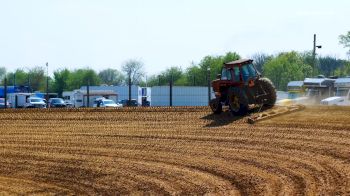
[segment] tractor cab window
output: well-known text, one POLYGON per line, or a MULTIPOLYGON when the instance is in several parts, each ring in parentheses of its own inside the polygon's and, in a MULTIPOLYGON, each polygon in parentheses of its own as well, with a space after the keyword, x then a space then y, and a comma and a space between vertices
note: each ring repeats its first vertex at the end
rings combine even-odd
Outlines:
POLYGON ((232 78, 231 74, 231 70, 229 69, 223 68, 222 71, 221 76, 221 80, 231 80, 232 78))
POLYGON ((235 67, 233 68, 234 74, 234 80, 233 78, 234 82, 240 82, 240 71, 239 67, 235 67))
POLYGON ((244 81, 248 81, 250 79, 254 79, 256 76, 256 72, 254 67, 253 64, 249 64, 247 65, 243 65, 242 68, 242 76, 244 81))

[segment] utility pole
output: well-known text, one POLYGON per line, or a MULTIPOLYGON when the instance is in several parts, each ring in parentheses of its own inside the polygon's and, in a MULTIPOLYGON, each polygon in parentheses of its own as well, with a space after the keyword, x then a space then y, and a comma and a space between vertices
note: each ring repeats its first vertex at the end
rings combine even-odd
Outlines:
POLYGON ((208 106, 210 104, 211 98, 211 93, 210 78, 210 67, 208 67, 207 74, 208 89, 208 106))
POLYGON ((27 79, 27 85, 29 89, 30 87, 30 76, 28 72, 27 79))
POLYGON ((90 79, 88 79, 87 84, 87 103, 86 107, 90 107, 90 79))
POLYGON ((32 92, 30 81, 30 70, 28 70, 27 79, 27 83, 28 89, 30 92, 31 94, 32 92))
POLYGON ((16 83, 16 72, 14 72, 13 77, 13 85, 15 89, 16 83))
POLYGON ((172 98, 174 97, 172 97, 173 91, 173 77, 172 73, 170 78, 169 85, 169 100, 170 98, 169 103, 170 101, 169 105, 172 106, 173 106, 173 102, 172 98))
POLYGON ((147 82, 147 74, 145 77, 145 82, 146 84, 145 83, 147 89, 148 86, 147 85, 148 85, 147 82))
POLYGON ((127 106, 131 106, 131 70, 129 70, 129 74, 127 75, 129 75, 128 82, 128 89, 129 93, 128 91, 129 95, 128 102, 127 106))
POLYGON ((7 78, 5 73, 4 84, 4 107, 6 110, 7 106, 7 78))
POLYGON ((316 72, 315 74, 316 66, 316 48, 320 49, 323 47, 320 45, 316 45, 316 34, 314 34, 313 43, 313 49, 312 56, 313 60, 312 71, 312 77, 315 76, 316 72))
POLYGON ((49 84, 47 83, 49 83, 48 68, 48 61, 46 64, 47 71, 46 84, 46 101, 48 104, 49 97, 48 90, 49 84))

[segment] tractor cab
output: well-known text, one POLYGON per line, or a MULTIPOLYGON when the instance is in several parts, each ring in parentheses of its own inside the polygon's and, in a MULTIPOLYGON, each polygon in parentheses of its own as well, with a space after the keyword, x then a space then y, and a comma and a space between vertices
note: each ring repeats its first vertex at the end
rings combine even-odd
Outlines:
POLYGON ((215 98, 211 101, 210 105, 214 113, 219 113, 222 111, 221 107, 227 105, 234 114, 238 114, 240 115, 246 113, 249 104, 260 104, 272 106, 275 104, 276 98, 276 92, 274 87, 270 80, 266 78, 262 78, 260 73, 258 72, 253 64, 253 60, 249 59, 241 59, 224 64, 220 74, 218 74, 216 80, 212 81, 212 86, 215 93, 215 98))
POLYGON ((224 64, 223 70, 229 70, 233 71, 234 81, 238 81, 245 82, 250 80, 251 79, 255 79, 259 74, 255 68, 256 67, 252 64, 253 60, 247 59, 241 59, 243 60, 239 60, 224 64))
POLYGON ((251 87, 254 86, 254 82, 260 75, 260 74, 256 69, 254 65, 252 64, 253 60, 247 59, 240 59, 242 60, 232 61, 234 62, 225 63, 222 69, 221 74, 218 74, 216 80, 213 81, 212 84, 214 91, 215 92, 221 92, 226 88, 232 86, 242 86, 246 85, 251 87))

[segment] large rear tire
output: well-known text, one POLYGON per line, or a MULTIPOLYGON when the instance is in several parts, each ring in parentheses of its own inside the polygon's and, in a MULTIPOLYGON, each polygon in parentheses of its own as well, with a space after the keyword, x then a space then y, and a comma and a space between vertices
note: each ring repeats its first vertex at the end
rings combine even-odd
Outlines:
POLYGON ((212 109, 213 113, 216 114, 220 114, 222 111, 222 105, 220 101, 218 100, 220 99, 214 98, 216 99, 212 99, 209 104, 211 109, 212 109))
POLYGON ((272 82, 267 78, 260 78, 258 81, 266 95, 264 97, 263 104, 268 107, 270 107, 274 106, 277 98, 276 91, 274 86, 272 82))
POLYGON ((231 88, 229 89, 228 98, 228 102, 229 108, 232 114, 240 116, 247 114, 248 110, 248 105, 247 100, 244 100, 241 90, 233 88, 231 88))

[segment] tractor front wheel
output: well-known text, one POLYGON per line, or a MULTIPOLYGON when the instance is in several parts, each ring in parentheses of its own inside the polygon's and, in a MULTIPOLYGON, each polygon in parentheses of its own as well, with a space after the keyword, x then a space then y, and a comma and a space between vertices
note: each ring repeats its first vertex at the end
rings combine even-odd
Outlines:
POLYGON ((214 98, 216 99, 212 99, 209 104, 211 109, 212 109, 213 113, 216 114, 220 114, 222 111, 222 105, 220 101, 218 100, 220 99, 214 98))

